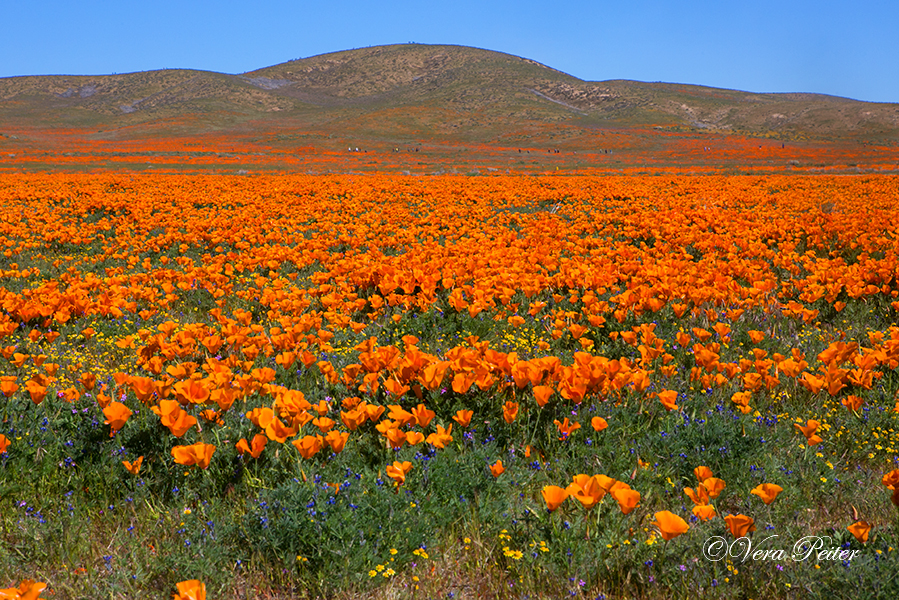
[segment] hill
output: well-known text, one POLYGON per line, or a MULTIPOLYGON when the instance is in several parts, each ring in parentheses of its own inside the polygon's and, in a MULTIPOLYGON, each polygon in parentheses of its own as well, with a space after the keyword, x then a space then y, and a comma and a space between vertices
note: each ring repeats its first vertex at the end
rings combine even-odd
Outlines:
POLYGON ((0 134, 23 133, 39 139, 41 132, 77 131, 80 138, 97 141, 120 141, 215 134, 284 146, 310 144, 333 150, 360 141, 381 146, 429 143, 467 145, 553 147, 571 151, 595 149, 603 132, 635 132, 652 148, 667 134, 713 135, 844 144, 894 146, 899 138, 899 104, 870 103, 814 94, 762 94, 689 85, 619 80, 588 82, 525 58, 470 47, 405 44, 350 50, 295 60, 241 74, 229 74, 190 70, 166 70, 99 76, 37 76, 0 78, 0 134))

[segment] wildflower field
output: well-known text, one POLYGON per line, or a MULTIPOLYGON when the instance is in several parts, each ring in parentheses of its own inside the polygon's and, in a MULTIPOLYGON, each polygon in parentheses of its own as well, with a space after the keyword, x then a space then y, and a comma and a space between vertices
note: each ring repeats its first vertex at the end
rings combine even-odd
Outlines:
POLYGON ((204 175, 98 173, 0 175, 0 587, 0 598, 783 598, 895 598, 899 593, 899 278, 899 177, 893 175, 609 176, 204 175))

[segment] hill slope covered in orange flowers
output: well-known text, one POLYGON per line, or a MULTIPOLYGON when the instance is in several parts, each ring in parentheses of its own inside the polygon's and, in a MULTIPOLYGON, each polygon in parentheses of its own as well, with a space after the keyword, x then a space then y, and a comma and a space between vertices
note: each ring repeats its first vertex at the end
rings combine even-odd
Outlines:
POLYGON ((899 132, 899 105, 863 102, 814 94, 760 94, 687 85, 625 81, 587 82, 524 58, 468 47, 409 44, 356 49, 296 60, 238 75, 179 69, 99 76, 41 76, 0 78, 0 170, 70 168, 87 161, 92 168, 232 167, 236 170, 267 168, 316 172, 397 169, 428 172, 496 169, 531 172, 637 169, 652 170, 664 167, 796 169, 896 169, 899 132))

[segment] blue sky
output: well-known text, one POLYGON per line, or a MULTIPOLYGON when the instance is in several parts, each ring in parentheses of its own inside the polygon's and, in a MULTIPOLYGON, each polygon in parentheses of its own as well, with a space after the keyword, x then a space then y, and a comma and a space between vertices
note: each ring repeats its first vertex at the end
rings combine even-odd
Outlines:
POLYGON ((627 79, 695 84, 759 92, 815 92, 877 102, 899 102, 899 0, 808 1, 804 0, 755 0, 750 2, 631 0, 577 2, 460 0, 290 2, 258 0, 254 2, 192 0, 100 1, 5 0, 0 13, 0 77, 35 74, 107 74, 167 68, 192 68, 237 74, 297 58, 358 47, 409 42, 474 46, 526 57, 586 80, 627 79))

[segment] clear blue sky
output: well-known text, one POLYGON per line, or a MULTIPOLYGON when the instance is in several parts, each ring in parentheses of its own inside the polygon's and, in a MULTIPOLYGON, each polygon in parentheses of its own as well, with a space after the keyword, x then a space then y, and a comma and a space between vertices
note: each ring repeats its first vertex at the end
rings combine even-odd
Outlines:
POLYGON ((628 79, 696 84, 759 92, 816 92, 878 102, 899 102, 899 0, 777 0, 729 1, 596 0, 580 2, 460 0, 452 1, 295 1, 121 0, 3 0, 0 13, 0 77, 34 74, 107 74, 167 68, 192 68, 230 73, 240 73, 298 58, 358 47, 409 42, 474 46, 526 57, 586 80, 628 79))

